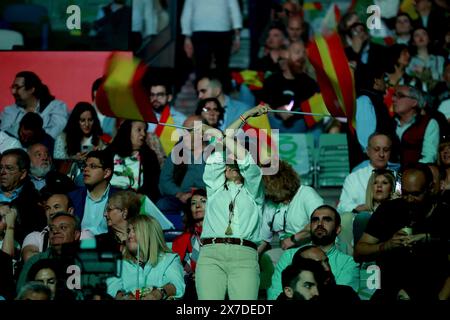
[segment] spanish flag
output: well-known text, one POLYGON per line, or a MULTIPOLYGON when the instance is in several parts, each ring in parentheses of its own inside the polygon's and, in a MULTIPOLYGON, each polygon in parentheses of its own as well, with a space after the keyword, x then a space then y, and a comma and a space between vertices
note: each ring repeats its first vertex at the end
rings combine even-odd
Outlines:
POLYGON ((165 124, 171 124, 171 125, 175 124, 174 120, 170 113, 170 107, 166 106, 163 110, 161 117, 157 126, 155 130, 155 134, 157 135, 166 154, 168 156, 175 145, 179 140, 180 135, 175 127, 167 126, 162 125, 165 124))
POLYGON ((148 67, 138 59, 121 53, 113 53, 107 60, 104 80, 99 89, 96 96, 96 104, 100 112, 107 116, 156 123, 158 122, 149 99, 149 95, 141 83, 143 77, 146 72, 148 67))
MULTIPOLYGON (((326 36, 317 36, 308 44, 307 51, 308 57, 316 72, 317 80, 321 93, 321 98, 316 95, 312 97, 301 105, 305 107, 303 110, 307 110, 313 113, 324 113, 329 114, 335 117, 347 117, 351 132, 355 131, 355 96, 356 98, 353 72, 351 70, 338 34, 335 32, 326 36), (328 113, 324 112, 324 105, 328 111, 328 113)), ((321 117, 313 116, 305 116, 306 122, 310 125, 319 121, 321 117)))
POLYGON ((244 124, 243 129, 247 136, 253 141, 249 142, 256 144, 258 152, 258 159, 254 159, 263 164, 269 162, 270 162, 270 158, 275 156, 278 151, 277 146, 275 142, 272 138, 271 128, 267 114, 261 115, 261 116, 249 118, 246 124, 244 124))

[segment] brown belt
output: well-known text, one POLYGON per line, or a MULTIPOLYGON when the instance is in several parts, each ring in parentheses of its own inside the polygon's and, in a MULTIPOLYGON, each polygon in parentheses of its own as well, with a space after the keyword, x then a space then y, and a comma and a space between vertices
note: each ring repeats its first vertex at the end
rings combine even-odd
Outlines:
POLYGON ((201 241, 203 245, 212 244, 230 244, 246 246, 254 249, 257 250, 257 245, 254 243, 248 240, 236 238, 206 238, 201 240, 201 241))

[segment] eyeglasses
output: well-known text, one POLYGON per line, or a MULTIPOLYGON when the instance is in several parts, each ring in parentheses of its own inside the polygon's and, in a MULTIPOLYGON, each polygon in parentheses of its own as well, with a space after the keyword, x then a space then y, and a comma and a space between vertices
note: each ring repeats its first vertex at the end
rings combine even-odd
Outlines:
POLYGON ((15 85, 11 85, 10 88, 12 90, 16 90, 16 91, 21 89, 21 88, 25 87, 25 85, 21 85, 13 84, 15 85))
POLYGON ((403 198, 410 196, 416 198, 420 197, 421 196, 427 192, 426 188, 425 190, 421 191, 408 192, 404 190, 402 190, 402 197, 405 197, 403 198))
POLYGON ((0 171, 1 173, 4 169, 6 173, 12 173, 18 170, 18 167, 12 166, 7 166, 9 165, 4 166, 0 165, 0 171))
POLYGON ((157 98, 162 98, 166 96, 168 94, 160 92, 158 93, 151 93, 150 96, 152 98, 156 97, 157 98))
POLYGON ((219 113, 219 110, 216 108, 207 108, 205 107, 201 109, 203 110, 201 111, 206 112, 212 112, 219 113))
POLYGON ((107 206, 105 210, 107 211, 105 212, 110 212, 114 210, 116 210, 123 211, 123 210, 122 208, 114 207, 107 206))
POLYGON ((414 97, 407 95, 401 92, 397 92, 394 94, 394 98, 395 97, 398 99, 406 98, 415 99, 414 97))
POLYGON ((82 164, 81 167, 82 171, 83 170, 87 168, 92 169, 92 170, 95 169, 102 168, 104 167, 100 165, 90 164, 82 164))

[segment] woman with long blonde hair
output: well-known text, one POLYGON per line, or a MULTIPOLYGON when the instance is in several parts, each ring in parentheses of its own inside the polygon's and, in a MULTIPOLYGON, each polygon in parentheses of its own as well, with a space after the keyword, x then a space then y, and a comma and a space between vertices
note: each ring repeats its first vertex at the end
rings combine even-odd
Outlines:
POLYGON ((169 249, 165 241, 162 229, 158 221, 152 217, 145 215, 139 215, 128 220, 126 247, 123 257, 122 264, 122 273, 120 278, 115 277, 107 279, 107 292, 113 297, 117 299, 134 300, 134 299, 153 300, 164 300, 169 297, 178 298, 182 298, 184 294, 185 288, 183 273, 183 268, 180 261, 180 258, 169 249))
POLYGON ((393 171, 386 169, 375 169, 369 179, 366 190, 366 205, 368 210, 357 214, 350 212, 342 213, 342 223, 341 232, 338 237, 340 250, 350 255, 353 255, 353 243, 357 243, 363 232, 371 215, 382 202, 392 199, 396 197, 395 193, 396 179, 393 171))

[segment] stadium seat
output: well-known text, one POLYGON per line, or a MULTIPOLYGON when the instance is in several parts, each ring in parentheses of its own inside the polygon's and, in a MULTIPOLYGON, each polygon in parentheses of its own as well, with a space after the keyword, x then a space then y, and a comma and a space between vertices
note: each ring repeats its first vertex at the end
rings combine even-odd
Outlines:
POLYGON ((342 186, 346 176, 349 174, 349 160, 346 134, 321 134, 319 141, 319 145, 317 153, 316 170, 317 170, 316 177, 317 177, 315 187, 342 186))
POLYGON ((47 8, 41 5, 33 4, 12 4, 5 7, 3 14, 3 20, 11 26, 11 29, 21 32, 24 36, 24 40, 26 49, 48 50, 50 25, 48 12, 47 8))
POLYGON ((24 44, 24 40, 22 34, 16 31, 10 30, 0 29, 0 50, 10 50, 14 49, 14 46, 23 46, 24 44))

